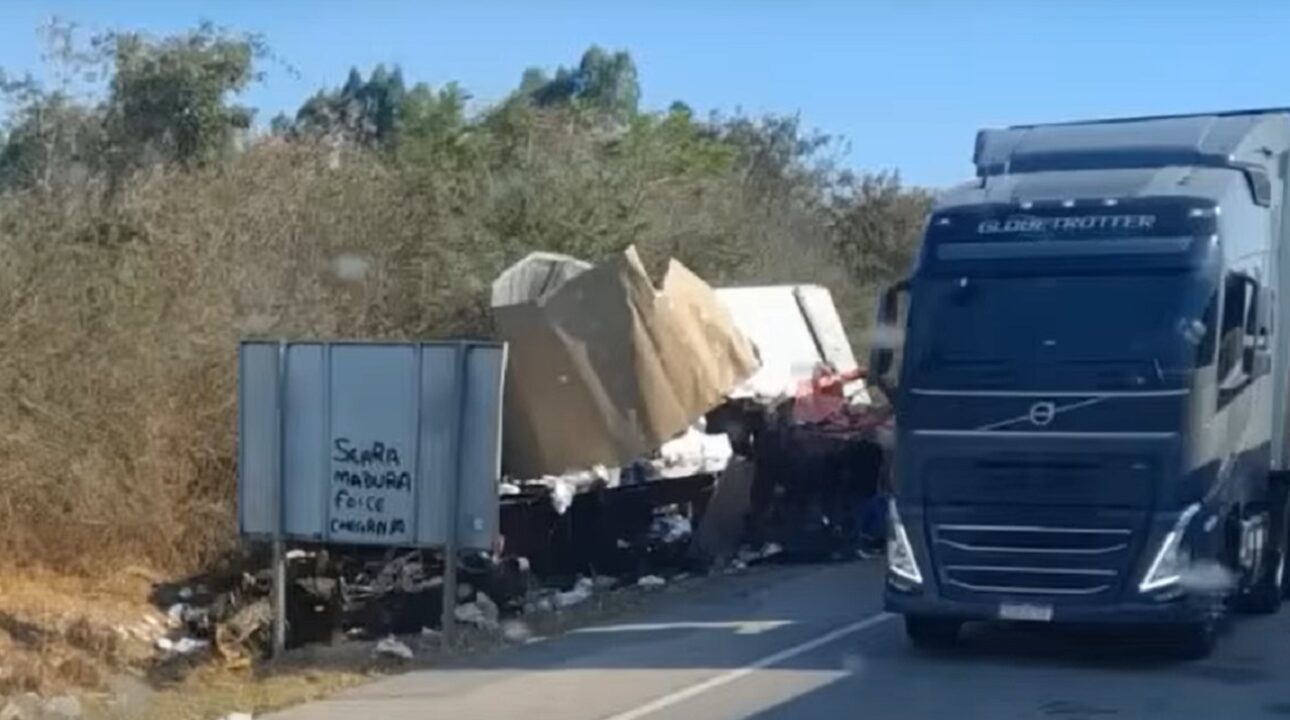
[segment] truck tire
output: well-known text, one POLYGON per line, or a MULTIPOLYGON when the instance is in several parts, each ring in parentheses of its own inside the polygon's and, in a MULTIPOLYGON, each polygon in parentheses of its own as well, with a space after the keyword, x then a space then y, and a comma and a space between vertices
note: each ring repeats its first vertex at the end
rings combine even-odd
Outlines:
POLYGON ((1290 544, 1288 515, 1290 509, 1287 505, 1284 485, 1279 483, 1273 486, 1274 494, 1273 507, 1278 509, 1271 515, 1269 533, 1272 541, 1266 550, 1272 554, 1268 562, 1261 562, 1261 575, 1249 590, 1238 598, 1237 609, 1250 614, 1274 614, 1278 611, 1286 595, 1287 551, 1290 544))
POLYGON ((1238 607, 1244 612, 1254 614, 1274 614, 1278 612, 1286 592, 1285 578, 1287 561, 1285 543, 1284 539, 1269 549, 1274 555, 1259 581, 1241 598, 1238 607))
POLYGON ((957 641, 962 624, 959 620, 936 617, 916 616, 904 616, 906 635, 915 647, 926 649, 946 648, 953 645, 957 641))

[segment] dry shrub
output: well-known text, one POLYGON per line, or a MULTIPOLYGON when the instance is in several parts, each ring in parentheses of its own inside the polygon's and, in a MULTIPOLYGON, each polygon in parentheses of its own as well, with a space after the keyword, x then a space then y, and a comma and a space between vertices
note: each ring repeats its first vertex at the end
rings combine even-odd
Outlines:
POLYGON ((0 387, 9 400, 0 411, 0 547, 9 557, 68 571, 104 573, 136 561, 175 572, 198 568, 231 544, 234 529, 235 357, 238 338, 258 335, 344 337, 403 336, 391 307, 426 291, 396 287, 422 271, 396 267, 402 229, 410 221, 380 164, 355 156, 333 168, 328 155, 309 148, 265 147, 225 167, 197 173, 163 172, 141 180, 109 211, 37 195, 6 198, 0 211, 0 318, 0 387))
POLYGON ((481 135, 459 152, 403 160, 302 142, 264 141, 225 163, 201 170, 163 169, 134 179, 105 203, 94 189, 0 196, 0 394, 0 552, 22 564, 102 577, 133 563, 169 573, 201 569, 235 543, 236 347, 246 337, 409 338, 484 336, 490 332, 486 301, 489 282, 503 266, 536 249, 570 252, 594 261, 636 243, 647 258, 677 257, 714 283, 817 282, 831 287, 850 321, 873 289, 852 283, 837 256, 837 223, 804 182, 760 176, 733 162, 679 168, 661 140, 598 134, 556 117, 537 116, 507 137, 481 135))

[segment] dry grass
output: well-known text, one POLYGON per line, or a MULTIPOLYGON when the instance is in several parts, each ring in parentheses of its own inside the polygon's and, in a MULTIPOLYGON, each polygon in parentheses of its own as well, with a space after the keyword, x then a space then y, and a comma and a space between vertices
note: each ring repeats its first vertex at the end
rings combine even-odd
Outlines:
POLYGON ((118 672, 142 670, 152 659, 154 638, 164 632, 165 618, 146 603, 151 581, 144 573, 125 571, 111 578, 89 581, 30 571, 19 573, 8 571, 0 573, 0 680, 0 696, 20 692, 54 693, 72 689, 103 689, 108 676, 118 672))
MULTIPOLYGON (((867 239, 889 221, 828 206, 809 182, 773 176, 739 161, 690 164, 665 129, 606 139, 562 118, 538 114, 510 129, 475 132, 460 155, 427 156, 410 163, 302 143, 267 141, 224 163, 201 170, 162 169, 134 179, 106 206, 92 179, 54 192, 0 195, 0 397, 0 554, 19 566, 103 578, 134 564, 170 574, 201 570, 235 546, 236 347, 244 337, 426 338, 488 335, 487 288, 499 270, 534 249, 568 252, 593 260, 635 243, 649 261, 673 255, 714 283, 815 282, 832 287, 845 318, 860 328, 873 287, 853 281, 838 258, 845 228, 861 226, 867 239)), ((896 215, 921 212, 916 202, 896 215)))

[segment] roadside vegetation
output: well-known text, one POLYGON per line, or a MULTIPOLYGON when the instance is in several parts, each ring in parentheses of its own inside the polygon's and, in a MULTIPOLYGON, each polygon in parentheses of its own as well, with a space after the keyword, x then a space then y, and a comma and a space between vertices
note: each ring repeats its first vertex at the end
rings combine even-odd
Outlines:
POLYGON ((289 71, 260 39, 208 25, 168 38, 120 32, 90 36, 67 22, 41 28, 48 47, 46 67, 0 75, 5 110, 0 148, 0 504, 0 555, 15 569, 104 578, 126 570, 165 575, 200 570, 235 546, 236 343, 245 336, 423 338, 490 335, 486 290, 499 270, 533 250, 564 252, 594 261, 634 243, 651 262, 675 256, 714 284, 811 282, 830 287, 860 348, 877 285, 906 271, 929 196, 889 174, 845 170, 843 141, 808 131, 797 116, 700 116, 680 101, 664 109, 641 108, 638 72, 630 54, 591 47, 574 65, 553 70, 516 68, 518 85, 504 101, 479 107, 460 86, 429 87, 389 66, 354 70, 342 84, 304 99, 297 113, 263 120, 237 99, 266 69, 289 71))

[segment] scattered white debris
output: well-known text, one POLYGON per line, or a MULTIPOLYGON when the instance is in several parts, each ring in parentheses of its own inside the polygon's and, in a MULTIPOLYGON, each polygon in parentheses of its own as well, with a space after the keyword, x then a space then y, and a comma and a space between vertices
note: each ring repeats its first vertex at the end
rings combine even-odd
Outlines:
POLYGON ((374 655, 393 657, 405 660, 412 660, 414 656, 413 650, 393 636, 380 640, 373 651, 374 655))
POLYGON ((655 517, 651 527, 651 535, 658 540, 666 544, 673 544, 684 540, 690 537, 692 533, 692 525, 689 518, 676 512, 655 517))
POLYGON ((423 627, 421 631, 421 635, 424 639, 435 640, 442 639, 442 632, 433 628, 423 627))
POLYGON ((731 562, 729 567, 731 571, 740 572, 746 570, 748 566, 746 562, 738 558, 736 558, 731 562))
POLYGON ((618 549, 628 549, 632 546, 629 542, 621 538, 616 540, 616 545, 618 549))
POLYGON ((761 559, 761 553, 748 547, 741 547, 737 554, 737 561, 742 562, 745 566, 761 559))
POLYGON ((224 716, 219 720, 254 720, 253 715, 249 713, 234 712, 224 716))
POLYGON ((305 550, 299 549, 290 549, 285 554, 285 559, 290 560, 304 559, 308 554, 305 550))
POLYGON ((193 598, 194 594, 193 589, 188 587, 182 587, 178 592, 178 596, 180 600, 185 601, 189 601, 193 598))
POLYGON ((783 548, 778 543, 772 542, 768 542, 762 549, 760 553, 760 559, 768 559, 783 553, 783 548))
POLYGON ((206 649, 210 646, 208 641, 187 637, 180 638, 179 640, 174 640, 168 637, 163 637, 156 640, 155 646, 163 652, 180 655, 189 655, 206 649))
POLYGON ((509 620, 501 624, 502 637, 506 642, 514 644, 523 644, 528 642, 532 636, 532 631, 526 624, 521 621, 515 620, 509 620))
POLYGON ((513 496, 522 494, 522 491, 519 485, 507 482, 503 482, 499 484, 499 496, 513 496))
POLYGON ((586 601, 593 595, 594 589, 594 581, 588 578, 580 577, 575 585, 575 587, 569 591, 556 594, 555 599, 555 604, 559 607, 563 608, 572 606, 586 601))
POLYGON ((174 623, 182 623, 188 610, 188 606, 184 603, 176 603, 167 610, 167 617, 174 623))
POLYGON ((186 655, 192 654, 206 649, 210 646, 208 641, 189 637, 184 637, 173 644, 174 650, 177 654, 186 655))
POLYGON ((476 594, 475 603, 483 613, 485 617, 490 624, 496 625, 500 616, 500 610, 496 603, 487 595, 483 591, 476 594))
POLYGON ((659 450, 660 459, 651 463, 660 476, 664 478, 686 477, 705 473, 715 473, 723 471, 728 465, 733 454, 728 435, 723 433, 711 435, 705 434, 699 426, 688 428, 684 433, 661 446, 659 450))
POLYGON ((654 589, 662 587, 667 584, 667 580, 655 575, 647 575, 640 578, 637 583, 639 587, 647 589, 654 589))
POLYGON ((552 483, 551 494, 551 501, 558 515, 563 515, 572 504, 576 493, 576 488, 574 484, 562 478, 554 478, 552 483))
POLYGON ((618 580, 611 576, 597 576, 593 578, 593 588, 599 590, 606 590, 612 588, 618 584, 618 580))
POLYGON ((499 607, 485 594, 481 592, 476 595, 476 601, 456 606, 454 613, 458 622, 472 625, 488 630, 494 630, 498 629, 499 607))
POLYGON ((458 605, 454 610, 455 617, 458 622, 473 625, 482 626, 486 620, 483 612, 475 603, 471 602, 458 605))

